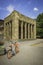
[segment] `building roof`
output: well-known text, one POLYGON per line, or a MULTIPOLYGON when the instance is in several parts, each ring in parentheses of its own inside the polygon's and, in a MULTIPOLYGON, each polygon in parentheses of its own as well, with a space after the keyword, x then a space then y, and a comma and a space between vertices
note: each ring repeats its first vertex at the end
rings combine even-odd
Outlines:
POLYGON ((31 18, 27 16, 26 16, 15 10, 11 13, 11 14, 6 17, 5 19, 10 16, 15 14, 16 12, 19 16, 20 15, 29 19, 35 20, 31 18))
POLYGON ((24 21, 25 23, 25 20, 28 24, 30 22, 31 23, 36 23, 34 22, 35 20, 24 15, 15 10, 11 13, 11 14, 4 19, 4 21, 10 21, 15 17, 19 19, 20 20, 24 21))

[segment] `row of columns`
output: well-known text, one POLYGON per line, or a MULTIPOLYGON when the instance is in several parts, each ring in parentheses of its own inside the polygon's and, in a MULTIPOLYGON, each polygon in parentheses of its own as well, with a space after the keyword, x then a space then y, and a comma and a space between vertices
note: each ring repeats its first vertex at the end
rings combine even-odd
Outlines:
POLYGON ((34 37, 34 29, 33 25, 25 22, 26 23, 22 22, 21 23, 21 38, 22 40, 24 35, 24 39, 29 39, 34 37), (23 29, 23 25, 24 25, 24 29, 23 29), (22 31, 24 30, 25 28, 25 31, 22 31), (24 34, 23 35, 23 33, 24 33, 24 34))

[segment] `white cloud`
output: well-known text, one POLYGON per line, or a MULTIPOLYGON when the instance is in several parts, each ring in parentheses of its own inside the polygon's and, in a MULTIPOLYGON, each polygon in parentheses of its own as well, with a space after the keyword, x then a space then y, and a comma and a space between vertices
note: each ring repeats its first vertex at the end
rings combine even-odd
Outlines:
POLYGON ((40 10, 39 9, 35 7, 33 10, 36 11, 40 10))
POLYGON ((10 14, 14 9, 14 6, 12 5, 8 5, 6 8, 7 12, 8 10, 10 14))

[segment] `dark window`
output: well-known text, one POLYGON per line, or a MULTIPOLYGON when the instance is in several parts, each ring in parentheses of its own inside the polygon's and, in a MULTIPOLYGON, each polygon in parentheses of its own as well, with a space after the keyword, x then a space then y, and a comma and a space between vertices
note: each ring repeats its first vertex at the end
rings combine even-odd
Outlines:
POLYGON ((19 39, 21 39, 21 21, 19 19, 19 39))
POLYGON ((23 22, 23 40, 25 37, 25 22, 23 22))
POLYGON ((28 22, 26 27, 27 29, 26 28, 27 34, 26 35, 28 39, 28 22))

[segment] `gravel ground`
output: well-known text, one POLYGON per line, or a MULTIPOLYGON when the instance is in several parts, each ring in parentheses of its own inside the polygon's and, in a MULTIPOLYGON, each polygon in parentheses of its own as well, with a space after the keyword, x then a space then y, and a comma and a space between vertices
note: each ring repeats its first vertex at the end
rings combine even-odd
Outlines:
POLYGON ((19 42, 20 44, 20 52, 14 56, 10 59, 7 58, 7 54, 3 56, 0 56, 0 65, 43 65, 43 49, 42 44, 43 46, 43 39, 36 39, 38 40, 27 41, 23 41, 19 42), (41 48, 40 46, 41 43, 41 48))

